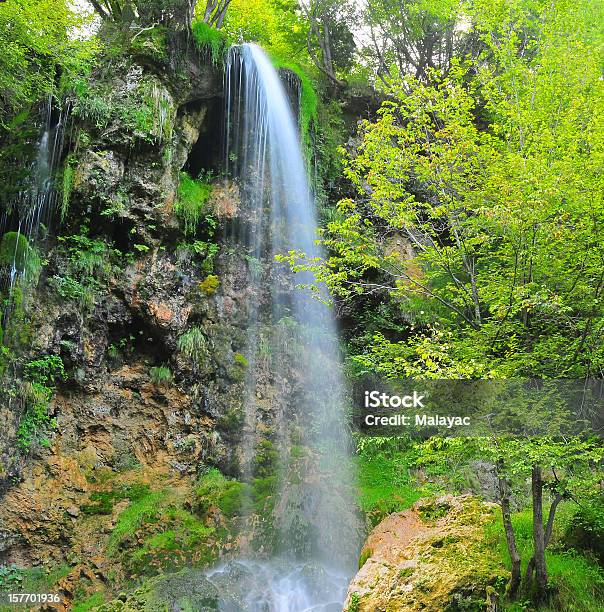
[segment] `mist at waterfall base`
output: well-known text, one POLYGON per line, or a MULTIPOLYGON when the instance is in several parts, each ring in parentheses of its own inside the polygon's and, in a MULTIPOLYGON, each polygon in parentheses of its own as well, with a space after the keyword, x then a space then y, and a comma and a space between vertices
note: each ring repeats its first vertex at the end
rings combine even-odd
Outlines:
MULTIPOLYGON (((277 254, 295 250, 314 258, 321 255, 316 243, 317 226, 315 204, 308 180, 292 104, 296 96, 288 91, 264 51, 254 44, 232 47, 228 57, 225 76, 226 164, 228 176, 238 184, 241 195, 241 221, 232 239, 239 248, 244 248, 249 258, 261 263, 261 272, 252 276, 254 288, 250 299, 246 354, 249 363, 244 404, 245 418, 241 456, 243 481, 252 482, 257 468, 254 458, 261 440, 259 431, 269 429, 278 455, 273 471, 277 478, 272 515, 259 520, 270 527, 269 535, 248 520, 239 557, 206 573, 221 595, 220 610, 236 610, 288 612, 341 610, 358 552, 358 523, 351 494, 352 474, 343 408, 344 388, 342 383, 335 321, 330 308, 295 285, 313 280, 299 277, 274 258, 277 254), (270 410, 266 409, 265 398, 270 397, 270 410)), ((253 516, 253 502, 249 499, 247 512, 253 516)))

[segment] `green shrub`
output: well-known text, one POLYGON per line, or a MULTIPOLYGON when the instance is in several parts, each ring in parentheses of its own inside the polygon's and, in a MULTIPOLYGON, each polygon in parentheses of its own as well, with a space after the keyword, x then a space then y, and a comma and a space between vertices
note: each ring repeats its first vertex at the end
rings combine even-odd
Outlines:
POLYGON ((87 237, 87 228, 82 228, 82 233, 68 236, 60 236, 58 240, 59 244, 57 252, 61 260, 61 274, 53 276, 49 282, 63 298, 78 301, 83 308, 92 309, 95 303, 97 294, 103 286, 103 281, 107 280, 114 270, 113 262, 123 255, 120 251, 111 247, 105 240, 87 237))
POLYGON ((24 368, 24 376, 33 383, 46 386, 50 388, 54 387, 55 383, 65 378, 64 364, 60 356, 56 355, 46 355, 27 363, 24 368))
POLYGON ((589 505, 579 507, 570 522, 566 529, 563 539, 566 545, 579 550, 591 552, 598 560, 600 564, 604 564, 604 502, 601 500, 590 500, 589 505))
POLYGON ((85 304, 91 303, 92 294, 88 288, 78 281, 70 276, 63 276, 55 275, 48 281, 56 290, 59 295, 63 298, 76 301, 85 304))
POLYGON ((36 440, 44 445, 48 443, 47 439, 41 436, 44 431, 56 426, 56 420, 47 413, 54 390, 56 382, 65 378, 64 366, 61 357, 54 355, 47 355, 29 362, 24 366, 24 376, 28 381, 21 386, 20 397, 25 407, 19 422, 19 426, 17 430, 17 447, 23 451, 27 451, 36 440))
POLYGON ((210 184, 202 181, 191 178, 186 172, 181 172, 177 199, 174 205, 174 211, 179 218, 183 221, 185 234, 194 234, 203 215, 206 210, 206 205, 211 194, 212 188, 210 184))
POLYGON ((23 580, 23 574, 21 569, 15 564, 9 565, 0 565, 0 591, 18 590, 23 580))

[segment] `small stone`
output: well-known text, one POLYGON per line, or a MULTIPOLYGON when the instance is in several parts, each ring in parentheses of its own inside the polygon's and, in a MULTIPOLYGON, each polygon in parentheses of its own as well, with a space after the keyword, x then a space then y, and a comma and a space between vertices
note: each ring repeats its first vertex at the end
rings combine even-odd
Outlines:
POLYGON ((66 513, 71 516, 75 518, 77 518, 80 514, 80 513, 79 509, 75 506, 68 506, 70 507, 66 508, 66 513))

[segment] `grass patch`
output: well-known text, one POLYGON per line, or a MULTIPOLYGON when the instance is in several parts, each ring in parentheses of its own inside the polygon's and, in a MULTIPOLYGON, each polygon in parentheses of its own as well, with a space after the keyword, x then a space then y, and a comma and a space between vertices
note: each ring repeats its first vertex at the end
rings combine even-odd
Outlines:
POLYGON ((131 485, 121 485, 110 490, 92 492, 89 498, 90 503, 82 505, 80 508, 84 514, 93 515, 107 515, 112 513, 114 504, 118 501, 125 499, 129 499, 132 501, 138 501, 150 493, 149 485, 143 484, 135 483, 131 485))
POLYGON ((159 366, 150 368, 149 373, 151 380, 155 386, 167 386, 172 382, 173 378, 172 373, 169 367, 165 366, 159 366))
POLYGON ((411 474, 411 466, 414 459, 413 451, 402 450, 398 451, 391 450, 381 451, 372 449, 366 452, 361 452, 357 458, 359 503, 361 508, 370 518, 370 522, 374 525, 388 514, 406 509, 429 492, 416 484, 411 474))
POLYGON ((198 20, 192 24, 192 30, 194 39, 198 49, 209 57, 214 65, 221 65, 224 61, 225 56, 231 44, 230 40, 225 32, 214 28, 202 21, 198 20))
POLYGON ((108 553, 115 553, 126 539, 134 534, 144 523, 153 522, 158 521, 162 500, 163 502, 168 494, 164 491, 160 492, 149 492, 130 504, 119 516, 117 521, 109 537, 108 548, 108 553))
POLYGON ((206 205, 211 194, 212 188, 210 184, 202 181, 191 178, 186 172, 182 172, 180 178, 178 193, 178 197, 174 205, 174 212, 183 221, 185 234, 194 234, 201 219, 206 209, 206 205))
POLYGON ((104 602, 104 597, 102 593, 98 592, 93 594, 89 597, 81 602, 74 602, 73 605, 72 612, 88 612, 103 604, 104 602))
MULTIPOLYGON (((554 600, 540 610, 544 612, 552 612, 560 610, 571 610, 575 612, 591 612, 602 609, 601 604, 604 599, 604 572, 595 562, 571 549, 565 550, 559 546, 560 527, 555 528, 552 542, 546 552, 547 567, 550 582, 557 591, 554 600)), ((516 535, 518 549, 522 559, 522 574, 533 552, 532 531, 532 510, 525 510, 513 515, 512 520, 516 535)), ((487 533, 508 569, 511 565, 500 516, 496 521, 486 527, 487 533)), ((528 601, 517 601, 504 604, 504 609, 513 612, 530 609, 528 601)), ((567 513, 569 504, 565 504, 567 508, 561 505, 559 510, 562 516, 567 513)))

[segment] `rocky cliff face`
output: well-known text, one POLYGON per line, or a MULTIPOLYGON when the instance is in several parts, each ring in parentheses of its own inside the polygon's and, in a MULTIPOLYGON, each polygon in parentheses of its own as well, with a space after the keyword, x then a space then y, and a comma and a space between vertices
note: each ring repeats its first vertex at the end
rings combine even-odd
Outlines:
POLYGON ((234 512, 218 502, 231 486, 222 476, 197 495, 198 478, 216 465, 226 474, 237 475, 239 463, 237 453, 245 360, 242 355, 250 272, 242 253, 217 242, 213 231, 231 221, 238 208, 237 191, 217 185, 196 231, 187 233, 174 211, 182 170, 211 171, 219 154, 222 75, 182 31, 169 39, 151 33, 123 56, 106 59, 74 100, 63 169, 63 221, 27 313, 28 343, 22 347, 22 364, 48 355, 61 356, 67 378, 58 384, 49 409, 56 423, 48 423, 44 435, 16 453, 16 433, 25 408, 16 400, 3 402, 1 412, 7 425, 0 446, 4 495, 0 507, 0 560, 24 567, 61 568, 55 583, 67 602, 108 588, 110 592, 125 580, 160 571, 164 565, 207 563, 230 544, 225 519, 234 512), (142 543, 157 534, 158 516, 170 532, 165 542, 142 543), (142 547, 149 553, 145 559, 132 556, 142 547), (129 506, 132 516, 122 516, 129 506))

